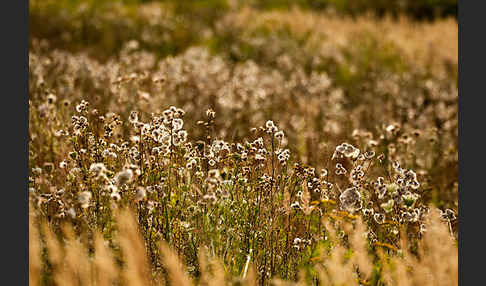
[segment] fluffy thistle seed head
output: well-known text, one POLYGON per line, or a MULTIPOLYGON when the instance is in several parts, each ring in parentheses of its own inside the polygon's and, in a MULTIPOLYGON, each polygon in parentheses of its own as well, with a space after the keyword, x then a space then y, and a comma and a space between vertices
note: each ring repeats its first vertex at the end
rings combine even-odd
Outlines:
POLYGON ((445 221, 450 220, 455 220, 456 218, 454 211, 450 209, 446 209, 445 211, 440 210, 440 215, 441 219, 445 221))
POLYGON ((90 165, 89 172, 92 174, 96 177, 98 177, 103 176, 106 172, 107 170, 104 164, 102 163, 93 163, 90 165))
POLYGON ((265 125, 265 132, 270 133, 274 133, 278 131, 278 129, 276 125, 275 125, 273 121, 269 120, 268 120, 265 125))
POLYGON ((356 187, 352 187, 347 189, 339 196, 339 199, 341 203, 341 208, 347 211, 352 213, 362 208, 361 194, 359 192, 356 187))
POLYGON ((141 187, 138 187, 137 190, 135 197, 136 201, 139 202, 145 199, 146 195, 146 191, 145 188, 141 187))
POLYGON ((355 159, 359 156, 360 152, 361 151, 350 144, 349 144, 345 142, 340 145, 337 146, 333 155, 332 159, 345 157, 348 158, 355 159))
POLYGON ((128 119, 130 123, 134 124, 138 122, 139 116, 138 111, 131 111, 131 112, 128 119))
POLYGON ((385 221, 385 216, 383 214, 379 213, 375 213, 373 216, 373 220, 374 219, 376 223, 381 224, 383 224, 385 221))
POLYGON ((80 203, 82 208, 86 208, 89 207, 90 201, 92 196, 91 192, 86 191, 82 191, 78 196, 78 199, 80 203))
POLYGON ((124 169, 124 170, 116 174, 115 178, 115 182, 117 186, 121 186, 125 184, 130 183, 133 178, 133 172, 132 170, 128 168, 129 169, 124 169))

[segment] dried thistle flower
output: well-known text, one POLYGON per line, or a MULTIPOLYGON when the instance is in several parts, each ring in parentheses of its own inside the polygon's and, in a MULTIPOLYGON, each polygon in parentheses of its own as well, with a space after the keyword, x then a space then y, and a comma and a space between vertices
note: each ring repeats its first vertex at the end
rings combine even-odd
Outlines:
POLYGON ((361 195, 359 191, 358 191, 356 187, 352 187, 347 189, 339 196, 339 199, 341 203, 341 208, 347 211, 352 213, 361 209, 362 207, 361 195))
POLYGON ((92 196, 91 192, 86 191, 82 191, 78 196, 78 200, 81 205, 82 208, 86 208, 89 207, 90 201, 92 196))
POLYGON ((383 214, 379 213, 375 213, 373 216, 374 219, 376 223, 381 224, 383 224, 385 221, 385 216, 383 214))
POLYGON ((129 168, 127 168, 122 171, 117 173, 115 176, 115 181, 117 186, 121 186, 123 185, 131 182, 133 178, 133 171, 129 168))

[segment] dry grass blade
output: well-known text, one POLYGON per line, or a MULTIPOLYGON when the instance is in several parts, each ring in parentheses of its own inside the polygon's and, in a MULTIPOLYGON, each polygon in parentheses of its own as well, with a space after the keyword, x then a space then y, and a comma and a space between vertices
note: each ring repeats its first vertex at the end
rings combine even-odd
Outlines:
POLYGON ((308 215, 312 212, 312 208, 310 204, 310 200, 311 198, 309 190, 307 185, 307 181, 304 181, 302 184, 302 199, 301 197, 302 203, 302 207, 304 214, 308 215))
POLYGON ((168 270, 169 280, 173 285, 188 286, 194 285, 192 281, 186 273, 184 267, 184 266, 179 258, 176 253, 172 250, 170 248, 166 243, 162 242, 160 245, 160 249, 163 256, 162 260, 164 267, 168 270))
POLYGON ((148 263, 145 246, 139 232, 139 227, 132 213, 128 210, 121 210, 117 215, 119 223, 119 238, 120 246, 125 262, 123 274, 123 280, 135 286, 142 285, 150 285, 150 270, 148 263))
POLYGON ((40 238, 39 233, 37 228, 34 224, 34 218, 32 214, 29 214, 29 285, 35 286, 40 285, 41 269, 41 251, 40 238))
POLYGON ((93 263, 96 285, 111 285, 115 282, 119 275, 119 272, 116 266, 116 262, 111 252, 100 233, 96 233, 94 239, 95 254, 94 256, 93 263))
POLYGON ((373 265, 367 249, 368 244, 366 234, 366 227, 360 217, 356 222, 355 227, 350 235, 350 243, 353 250, 353 255, 351 258, 351 262, 359 267, 359 271, 363 274, 364 278, 370 278, 372 273, 373 265))

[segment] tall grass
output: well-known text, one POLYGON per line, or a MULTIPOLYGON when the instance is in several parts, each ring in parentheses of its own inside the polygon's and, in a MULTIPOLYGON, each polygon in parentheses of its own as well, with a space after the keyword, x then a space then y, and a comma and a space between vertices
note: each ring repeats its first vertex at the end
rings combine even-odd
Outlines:
POLYGON ((181 17, 171 4, 97 3, 99 9, 73 2, 32 1, 32 18, 38 23, 50 19, 33 32, 29 54, 29 120, 30 280, 33 285, 285 285, 289 284, 334 285, 457 285, 457 98, 457 24, 453 19, 421 24, 407 19, 345 18, 296 9, 285 11, 263 11, 249 8, 220 10, 210 24, 181 17))
MULTIPOLYGON (((218 259, 213 258, 208 261, 209 252, 202 247, 198 253, 200 277, 196 279, 190 276, 180 257, 163 242, 158 247, 161 254, 160 262, 164 271, 154 272, 147 262, 149 258, 144 248, 144 243, 132 211, 122 210, 117 213, 116 220, 121 227, 113 243, 117 247, 110 247, 101 234, 96 232, 87 246, 79 242, 80 238, 74 236, 66 225, 60 241, 42 219, 31 216, 29 220, 30 230, 30 259, 29 263, 30 285, 42 285, 46 282, 40 280, 43 269, 49 268, 50 279, 58 285, 112 285, 120 283, 125 285, 259 285, 253 264, 249 262, 248 271, 241 275, 230 277, 218 259), (40 233, 37 225, 45 226, 40 233)), ((438 212, 434 211, 427 223, 428 229, 418 248, 419 255, 408 252, 409 242, 405 239, 401 241, 402 252, 395 252, 386 248, 378 252, 378 256, 371 256, 365 238, 366 234, 366 225, 360 220, 352 224, 345 223, 347 240, 342 239, 335 228, 326 219, 322 222, 326 227, 332 246, 323 251, 315 260, 320 262, 314 264, 308 273, 301 271, 296 282, 290 282, 276 278, 272 279, 272 285, 309 285, 317 283, 321 285, 370 285, 370 282, 359 277, 371 277, 379 271, 384 276, 377 285, 457 285, 457 247, 450 235, 447 227, 439 218, 438 212)))

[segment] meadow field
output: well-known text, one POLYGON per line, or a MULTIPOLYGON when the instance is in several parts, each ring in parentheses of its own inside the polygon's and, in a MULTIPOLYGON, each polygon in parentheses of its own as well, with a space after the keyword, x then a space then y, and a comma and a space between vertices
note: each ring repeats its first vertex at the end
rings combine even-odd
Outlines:
POLYGON ((29 0, 29 285, 458 285, 458 23, 450 11, 456 2, 447 0, 429 1, 423 8, 404 0, 402 6, 390 6, 381 1, 294 1, 185 1, 29 0))

